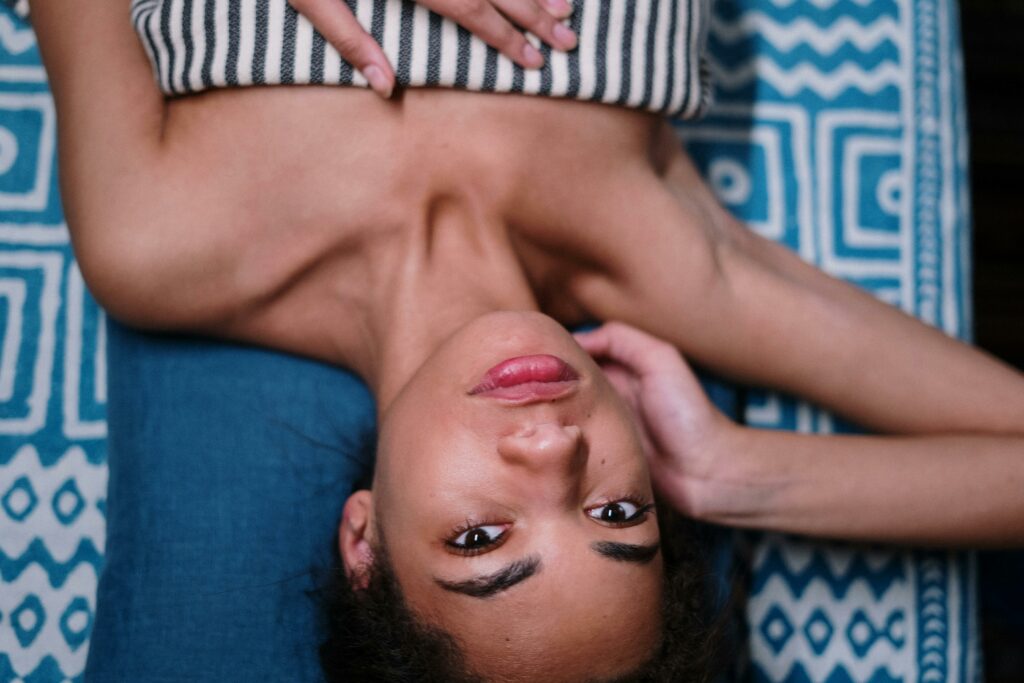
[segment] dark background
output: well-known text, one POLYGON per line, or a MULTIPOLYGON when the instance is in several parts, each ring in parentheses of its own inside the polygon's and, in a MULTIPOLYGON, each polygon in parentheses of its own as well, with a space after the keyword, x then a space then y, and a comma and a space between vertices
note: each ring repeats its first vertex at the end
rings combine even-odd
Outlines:
POLYGON ((1022 0, 961 0, 961 14, 965 60, 971 152, 971 179, 973 198, 975 271, 974 288, 976 342, 979 346, 1024 369, 1024 185, 1024 11, 1022 0))
MULTIPOLYGON (((971 150, 970 157, 974 228, 974 296, 976 344, 1024 370, 1024 0, 960 0, 965 63, 971 150)), ((980 557, 980 579, 985 677, 989 683, 1024 683, 1024 552, 983 552, 980 557)))

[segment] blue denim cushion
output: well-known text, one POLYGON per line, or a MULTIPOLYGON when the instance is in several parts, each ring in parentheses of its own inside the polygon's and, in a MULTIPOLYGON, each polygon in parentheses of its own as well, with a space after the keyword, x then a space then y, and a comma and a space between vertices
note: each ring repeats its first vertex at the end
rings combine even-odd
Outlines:
POLYGON ((319 579, 316 572, 334 566, 334 535, 342 506, 357 481, 369 475, 375 408, 366 387, 351 373, 282 354, 197 340, 143 335, 111 323, 109 332, 110 376, 109 396, 110 466, 107 557, 99 587, 98 606, 86 673, 88 681, 319 680, 317 609, 309 593, 319 579))

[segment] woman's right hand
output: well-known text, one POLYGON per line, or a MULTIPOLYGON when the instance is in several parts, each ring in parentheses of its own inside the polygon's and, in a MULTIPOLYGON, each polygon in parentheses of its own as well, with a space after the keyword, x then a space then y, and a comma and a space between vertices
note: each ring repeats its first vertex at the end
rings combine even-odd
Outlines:
MULTIPOLYGON (((526 38, 525 32, 530 32, 555 49, 570 50, 576 46, 576 35, 561 22, 573 12, 570 0, 416 0, 423 6, 454 21, 524 68, 541 68, 544 56, 526 38)), ((394 87, 394 71, 381 47, 358 21, 344 0, 288 0, 291 6, 310 21, 319 33, 350 63, 363 74, 375 92, 384 98, 390 97, 394 87)))
POLYGON ((678 510, 691 516, 699 517, 715 503, 709 499, 719 487, 713 486, 721 460, 718 456, 729 451, 724 442, 738 428, 710 402, 697 379, 674 346, 628 325, 611 322, 594 331, 575 335, 577 342, 600 364, 606 375, 639 419, 653 483, 663 496, 678 510))

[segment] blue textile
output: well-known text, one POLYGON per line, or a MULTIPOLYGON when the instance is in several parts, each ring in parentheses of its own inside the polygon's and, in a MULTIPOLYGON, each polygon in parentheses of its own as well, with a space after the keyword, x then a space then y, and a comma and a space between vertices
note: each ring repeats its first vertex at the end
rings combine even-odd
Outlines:
MULTIPOLYGON (((338 513, 371 437, 372 406, 363 388, 347 373, 278 354, 206 342, 139 335, 104 323, 71 259, 55 181, 53 112, 31 31, 0 10, 0 470, 0 683, 19 678, 40 683, 81 678, 90 646, 89 676, 97 681, 316 680, 311 568, 328 560, 338 513), (110 417, 110 492, 107 496, 107 394, 110 417), (108 342, 113 360, 108 391, 105 363, 108 342), (106 552, 98 610, 94 591, 106 552)), ((957 336, 970 330, 967 205, 960 66, 955 4, 943 0, 718 0, 710 33, 718 102, 708 119, 682 132, 696 159, 725 204, 761 232, 793 248, 805 258, 957 336)), ((973 562, 969 555, 824 545, 769 535, 752 538, 754 579, 747 613, 755 678, 767 681, 974 681, 977 677, 973 562)), ((849 429, 822 411, 772 394, 750 393, 745 417, 750 424, 808 431, 849 429)))
POLYGON ((353 484, 370 473, 374 427, 374 404, 364 385, 350 373, 313 362, 254 349, 139 334, 111 324, 108 350, 118 366, 110 373, 110 475, 108 505, 108 551, 99 591, 95 634, 85 677, 94 681, 249 680, 318 680, 316 607, 310 592, 333 566, 333 533, 353 484))
MULTIPOLYGON (((716 0, 709 39, 717 99, 707 119, 680 128, 694 157, 724 204, 761 234, 783 243, 830 274, 852 282, 954 336, 969 337, 969 236, 964 103, 957 6, 949 0, 716 0)), ((875 549, 764 535, 751 538, 753 579, 747 609, 752 664, 758 681, 973 681, 979 677, 973 554, 875 549)), ((820 433, 849 431, 853 428, 814 407, 773 393, 749 392, 745 414, 748 425, 820 433)))
POLYGON ((55 162, 56 117, 32 31, 0 9, 0 343, 0 683, 18 679, 43 683, 81 677, 95 611, 95 591, 105 543, 106 455, 104 326, 102 316, 87 295, 71 255, 58 192, 55 162))

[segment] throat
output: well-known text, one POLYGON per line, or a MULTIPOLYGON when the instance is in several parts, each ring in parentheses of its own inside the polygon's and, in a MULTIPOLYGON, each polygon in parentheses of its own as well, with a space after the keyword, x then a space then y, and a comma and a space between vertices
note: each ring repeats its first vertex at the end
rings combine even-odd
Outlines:
POLYGON ((477 318, 496 311, 539 310, 536 299, 514 249, 504 224, 458 206, 433 206, 421 230, 411 230, 398 237, 380 260, 369 313, 369 342, 374 346, 366 352, 367 367, 359 369, 375 394, 379 410, 383 412, 420 366, 454 333, 477 318))

